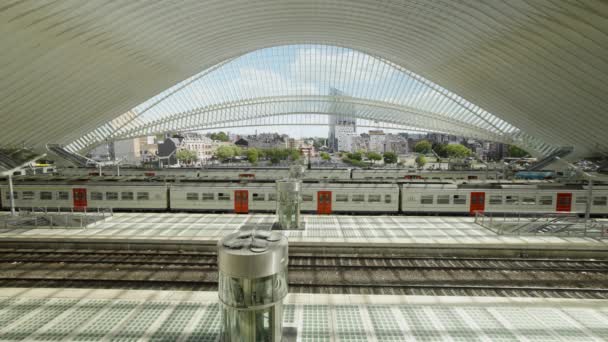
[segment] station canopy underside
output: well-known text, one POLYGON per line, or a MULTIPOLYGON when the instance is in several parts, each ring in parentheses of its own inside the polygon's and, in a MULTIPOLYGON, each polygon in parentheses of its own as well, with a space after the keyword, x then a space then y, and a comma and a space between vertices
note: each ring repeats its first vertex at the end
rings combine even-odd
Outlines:
POLYGON ((74 151, 84 150, 104 141, 172 131, 227 127, 232 123, 262 122, 264 118, 306 115, 343 115, 420 131, 433 131, 516 144, 539 154, 548 154, 563 146, 573 147, 576 156, 602 155, 608 151, 605 130, 608 126, 608 56, 608 6, 605 2, 525 1, 496 2, 410 1, 391 2, 363 1, 208 1, 156 2, 74 2, 9 1, 0 8, 1 83, 3 91, 0 109, 2 143, 39 147, 47 143, 67 144, 74 151))

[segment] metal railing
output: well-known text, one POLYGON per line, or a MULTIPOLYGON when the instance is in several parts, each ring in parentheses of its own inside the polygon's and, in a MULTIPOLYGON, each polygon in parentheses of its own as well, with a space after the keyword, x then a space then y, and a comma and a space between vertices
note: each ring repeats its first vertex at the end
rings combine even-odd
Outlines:
POLYGON ((603 238, 608 238, 608 222, 604 222, 593 219, 587 219, 580 217, 578 213, 564 213, 560 212, 542 213, 518 213, 514 214, 498 213, 478 213, 475 214, 475 222, 485 228, 499 235, 512 236, 558 236, 603 238))
POLYGON ((0 227, 7 228, 12 228, 21 227, 28 228, 35 227, 58 228, 77 228, 82 229, 94 224, 104 221, 107 218, 113 216, 113 212, 112 208, 88 208, 81 211, 70 208, 52 207, 54 208, 44 207, 35 207, 25 208, 21 207, 15 215, 8 215, 0 216, 0 227))

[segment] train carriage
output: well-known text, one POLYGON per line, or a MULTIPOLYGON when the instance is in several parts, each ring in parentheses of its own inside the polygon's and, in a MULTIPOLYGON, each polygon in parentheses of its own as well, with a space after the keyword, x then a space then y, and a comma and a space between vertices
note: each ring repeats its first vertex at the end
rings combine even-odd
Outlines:
MULTIPOLYGON (((411 214, 418 213, 434 213, 473 214, 480 212, 512 214, 549 213, 561 212, 566 213, 584 213, 587 205, 588 190, 586 186, 578 185, 564 185, 552 183, 542 184, 512 183, 474 184, 403 184, 401 193, 402 199, 402 212, 411 214)), ((607 214, 608 210, 608 186, 596 186, 593 190, 590 213, 597 215, 607 214)))
POLYGON ((414 180, 418 179, 423 180, 448 181, 460 181, 483 180, 495 180, 502 179, 502 174, 497 171, 479 171, 475 170, 465 171, 453 171, 443 170, 429 171, 431 170, 420 171, 404 169, 352 169, 352 179, 369 180, 414 180))
POLYGON ((174 211, 184 210, 195 211, 216 211, 241 213, 256 212, 272 212, 276 210, 276 186, 274 182, 262 183, 214 182, 206 182, 202 183, 194 182, 182 182, 171 184, 170 193, 171 209, 174 211))
POLYGON ((319 214, 342 213, 353 213, 357 212, 366 213, 397 213, 399 210, 399 187, 395 184, 378 184, 374 183, 370 184, 360 183, 308 183, 303 186, 302 195, 302 210, 308 212, 314 212, 319 214))
MULTIPOLYGON (((281 167, 261 167, 245 168, 223 167, 216 167, 212 168, 174 168, 154 169, 132 168, 120 168, 120 176, 143 177, 161 177, 182 178, 187 179, 196 178, 206 180, 228 181, 237 180, 276 180, 285 178, 289 176, 289 168, 281 167)), ((350 169, 346 168, 327 168, 325 169, 314 169, 306 170, 303 176, 303 180, 345 180, 350 179, 350 169)), ((65 176, 99 176, 99 170, 95 168, 67 168, 61 170, 61 174, 65 176)), ((102 169, 102 176, 117 176, 117 171, 116 167, 107 167, 102 169)))
MULTIPOLYGON (((162 183, 155 183, 145 182, 139 183, 115 181, 97 181, 88 179, 70 180, 59 178, 50 178, 43 181, 37 180, 30 181, 24 180, 16 180, 13 188, 14 192, 15 208, 22 208, 72 209, 82 211, 100 208, 108 208, 128 210, 165 210, 167 206, 167 193, 166 186, 162 183)), ((1 185, 0 194, 4 200, 1 205, 3 209, 10 209, 9 192, 7 185, 1 185)))
MULTIPOLYGON (((272 182, 249 182, 239 183, 221 182, 215 183, 179 182, 171 185, 171 210, 216 211, 230 211, 238 213, 259 212, 274 212, 276 208, 276 184, 272 182)), ((314 183, 308 182, 303 185, 302 195, 301 210, 305 212, 312 212, 320 214, 327 214, 343 212, 386 212, 394 213, 398 212, 398 200, 399 190, 396 184, 360 184, 338 183, 314 183)))

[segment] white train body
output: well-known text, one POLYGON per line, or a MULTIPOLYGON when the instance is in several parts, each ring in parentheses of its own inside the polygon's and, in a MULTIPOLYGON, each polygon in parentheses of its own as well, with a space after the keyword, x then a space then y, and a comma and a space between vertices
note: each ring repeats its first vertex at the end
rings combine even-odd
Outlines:
MULTIPOLYGON (((154 169, 128 168, 120 168, 120 176, 143 177, 160 177, 183 178, 187 179, 192 178, 211 180, 278 180, 289 176, 289 168, 207 168, 203 169, 197 168, 176 168, 154 169)), ((328 168, 326 169, 316 169, 306 170, 303 176, 303 180, 319 180, 323 179, 334 180, 343 180, 350 179, 350 169, 338 168, 332 169, 328 168)), ((66 168, 61 170, 60 174, 66 176, 99 176, 99 170, 94 168, 66 168)), ((102 169, 102 176, 117 176, 118 171, 116 167, 107 167, 102 169)))
MULTIPOLYGON (((170 185, 170 201, 172 210, 215 211, 256 212, 274 212, 276 208, 276 183, 231 183, 227 182, 211 183, 195 183, 181 182, 170 185)), ((336 212, 398 212, 399 187, 395 184, 361 184, 339 183, 305 183, 302 192, 301 210, 307 212, 331 213, 336 212)))
POLYGON ((497 180, 502 179, 502 173, 495 171, 454 171, 440 170, 432 171, 428 170, 424 171, 420 171, 404 169, 353 169, 351 177, 352 179, 363 180, 405 180, 415 179, 443 181, 459 181, 482 180, 497 180))
MULTIPOLYGON (((13 189, 14 193, 15 208, 28 208, 69 209, 73 208, 78 210, 104 208, 128 210, 165 210, 167 206, 167 188, 165 184, 109 182, 83 183, 58 183, 54 184, 39 182, 28 184, 16 182, 13 189)), ((1 203, 3 209, 10 209, 9 187, 3 184, 0 188, 1 203)))
MULTIPOLYGON (((551 183, 541 183, 533 184, 512 182, 514 183, 475 184, 403 184, 401 191, 401 212, 406 213, 451 213, 456 214, 480 212, 513 214, 522 213, 546 213, 563 212, 584 213, 587 205, 588 190, 586 186, 567 186, 551 183)), ((604 215, 608 213, 608 186, 595 186, 592 193, 591 208, 591 214, 604 215)))

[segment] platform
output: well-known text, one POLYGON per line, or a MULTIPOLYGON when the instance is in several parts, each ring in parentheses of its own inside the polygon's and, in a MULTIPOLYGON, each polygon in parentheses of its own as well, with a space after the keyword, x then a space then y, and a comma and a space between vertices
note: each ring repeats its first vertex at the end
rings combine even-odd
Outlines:
MULTIPOLYGON (((348 295, 290 294, 286 299, 285 325, 298 327, 298 341, 538 341, 603 341, 608 339, 608 301, 597 300, 477 297, 436 297, 348 295)), ((220 314, 216 292, 128 290, 49 289, 4 288, 0 296, 0 341, 26 340, 31 341, 218 341, 220 314)))
MULTIPOLYGON (((490 250, 494 253, 499 250, 524 250, 550 256, 551 250, 605 254, 608 250, 608 240, 574 237, 530 236, 501 236, 475 223, 472 217, 426 216, 392 216, 302 215, 307 229, 296 231, 285 231, 291 247, 344 247, 365 249, 372 247, 416 249, 425 253, 444 251, 448 249, 474 252, 484 256, 483 250, 490 250)), ((185 250, 207 246, 212 249, 222 236, 246 226, 260 225, 269 227, 275 220, 275 215, 263 214, 241 215, 233 214, 153 213, 115 213, 113 216, 89 225, 84 228, 34 227, 0 228, 0 240, 5 245, 11 242, 27 244, 44 241, 57 243, 64 247, 68 243, 97 243, 101 248, 105 244, 115 246, 128 244, 129 248, 148 248, 155 244, 170 248, 185 250)))

